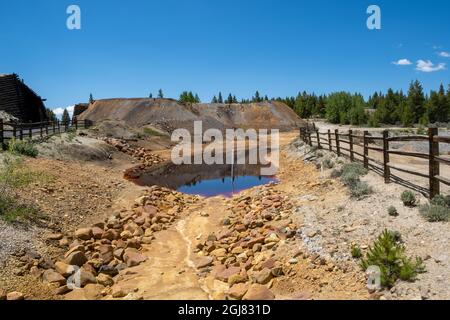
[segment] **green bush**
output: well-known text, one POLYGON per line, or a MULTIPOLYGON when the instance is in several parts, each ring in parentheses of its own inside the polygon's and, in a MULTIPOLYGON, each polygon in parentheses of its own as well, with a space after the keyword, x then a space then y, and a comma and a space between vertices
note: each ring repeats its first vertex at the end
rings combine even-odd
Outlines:
POLYGON ((353 198, 361 199, 362 198, 373 193, 373 190, 366 182, 358 181, 357 180, 356 184, 350 187, 350 193, 353 198))
POLYGON ((151 128, 144 128, 143 131, 144 135, 147 136, 163 136, 165 135, 160 132, 151 128))
POLYGON ((334 163, 331 159, 327 158, 323 159, 321 163, 323 168, 328 169, 332 169, 334 167, 334 163))
POLYGON ((397 210, 394 206, 390 206, 388 209, 388 213, 390 216, 397 217, 399 215, 397 210))
POLYGON ((429 222, 443 222, 450 221, 450 208, 447 206, 438 205, 434 204, 427 204, 420 207, 419 211, 423 218, 427 220, 429 222))
POLYGON ((23 140, 17 140, 13 138, 13 139, 10 140, 8 147, 8 151, 14 154, 19 155, 23 155, 36 158, 38 155, 38 151, 37 149, 32 142, 27 141, 23 140))
POLYGON ((338 169, 333 169, 330 174, 330 178, 334 178, 333 179, 341 177, 342 173, 342 170, 338 169))
POLYGON ((361 266, 365 272, 370 266, 379 266, 381 273, 381 286, 391 288, 398 279, 405 281, 414 281, 419 273, 425 272, 425 268, 421 259, 416 257, 414 261, 410 258, 406 257, 405 252, 405 247, 396 240, 392 232, 385 230, 368 250, 366 257, 361 260, 361 266))
POLYGON ((448 196, 438 195, 434 197, 430 202, 431 205, 438 205, 443 206, 450 207, 450 196, 448 196))
POLYGON ((21 158, 16 156, 12 155, 5 154, 2 163, 0 167, 0 183, 8 187, 17 188, 23 187, 29 185, 30 183, 37 182, 47 183, 52 181, 54 177, 50 175, 43 172, 31 170, 25 167, 21 158))
POLYGON ((361 249, 358 245, 354 244, 353 244, 351 248, 351 254, 353 258, 358 259, 362 257, 362 253, 361 249))
POLYGON ((19 201, 17 196, 12 193, 13 192, 3 186, 0 189, 0 219, 10 223, 21 222, 26 222, 35 220, 41 216, 38 209, 32 205, 25 203, 19 201))
POLYGON ((401 195, 401 200, 405 206, 409 207, 413 207, 416 205, 417 201, 416 197, 412 191, 406 190, 401 195))

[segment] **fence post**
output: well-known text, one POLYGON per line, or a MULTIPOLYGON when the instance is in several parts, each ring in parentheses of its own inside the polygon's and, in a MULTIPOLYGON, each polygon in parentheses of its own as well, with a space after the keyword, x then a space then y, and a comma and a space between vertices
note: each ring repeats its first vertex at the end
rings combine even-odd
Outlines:
POLYGON ((78 130, 78 122, 76 118, 73 119, 75 120, 73 120, 75 124, 75 129, 78 130))
POLYGON ((430 199, 433 199, 435 196, 440 194, 440 182, 435 177, 440 174, 440 166, 439 162, 435 160, 435 156, 439 156, 439 142, 434 141, 434 137, 438 135, 438 128, 428 128, 429 142, 429 171, 430 199))
POLYGON ((12 124, 13 130, 13 136, 15 140, 17 137, 17 131, 16 124, 12 124))
POLYGON ((4 128, 3 119, 0 119, 0 141, 2 150, 5 150, 4 137, 4 128))
POLYGON ((43 135, 43 122, 40 122, 40 136, 42 139, 43 135))
POLYGON ((61 132, 60 127, 60 120, 57 120, 57 122, 58 134, 62 133, 61 132))
POLYGON ((316 135, 317 139, 318 149, 322 149, 320 140, 320 136, 319 129, 316 129, 316 135))
POLYGON ((311 147, 312 147, 312 145, 311 132, 312 131, 308 130, 308 142, 311 147))
POLYGON ((353 132, 350 128, 349 133, 349 141, 350 157, 350 161, 352 162, 354 161, 353 144, 353 135, 352 137, 353 132))
POLYGON ((339 134, 338 129, 335 129, 335 133, 336 145, 336 149, 338 157, 341 155, 340 152, 339 134))
POLYGON ((389 134, 387 130, 384 130, 383 133, 383 159, 384 175, 385 183, 390 183, 390 169, 388 165, 389 161, 389 152, 388 154, 389 148, 389 142, 388 140, 389 134))
POLYGON ((364 153, 363 151, 364 157, 364 166, 367 170, 369 167, 369 161, 368 156, 369 152, 368 145, 367 134, 368 136, 368 131, 364 131, 363 134, 363 139, 364 153))
POLYGON ((47 137, 49 134, 49 123, 48 120, 45 124, 45 129, 47 137))
POLYGON ((56 132, 56 124, 54 120, 53 119, 52 124, 53 136, 56 132))
POLYGON ((30 120, 29 129, 29 139, 32 140, 32 124, 30 120))
POLYGON ((24 125, 20 124, 19 136, 20 140, 23 140, 23 126, 24 125))
POLYGON ((328 135, 329 151, 333 152, 332 151, 332 146, 331 135, 331 131, 332 130, 328 129, 328 135))

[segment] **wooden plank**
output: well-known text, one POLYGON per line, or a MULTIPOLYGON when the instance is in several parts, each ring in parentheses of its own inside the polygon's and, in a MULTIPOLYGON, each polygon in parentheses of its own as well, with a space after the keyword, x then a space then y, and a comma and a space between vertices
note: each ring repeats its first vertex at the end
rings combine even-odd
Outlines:
POLYGON ((335 129, 335 135, 336 147, 336 151, 339 158, 340 155, 340 147, 339 134, 338 129, 335 129))
POLYGON ((367 148, 370 150, 374 151, 383 152, 383 148, 368 146, 367 148))
POLYGON ((429 140, 428 136, 418 135, 414 135, 416 136, 402 136, 392 137, 388 138, 388 141, 400 141, 404 142, 411 141, 427 141, 429 140))
POLYGON ((389 183, 390 181, 390 169, 388 164, 389 162, 389 152, 388 154, 389 146, 389 142, 388 137, 389 139, 389 134, 387 130, 384 130, 383 133, 383 162, 384 172, 383 170, 384 175, 385 183, 389 183))
POLYGON ((429 174, 430 178, 429 182, 430 190, 429 188, 430 194, 430 199, 433 199, 435 196, 440 194, 440 185, 439 180, 435 179, 435 176, 440 176, 440 166, 439 162, 434 159, 437 156, 439 156, 439 142, 434 141, 434 136, 438 136, 438 128, 428 128, 429 146, 429 174))
POLYGON ((428 161, 430 155, 422 153, 410 152, 394 150, 389 150, 388 153, 391 154, 406 156, 414 157, 418 158, 427 159, 428 161))
POLYGON ((440 176, 439 175, 434 177, 434 178, 440 182, 445 184, 449 186, 450 186, 450 179, 444 178, 446 177, 440 176))
POLYGON ((369 163, 368 156, 369 152, 368 147, 368 141, 367 139, 368 131, 364 131, 363 134, 363 144, 364 152, 363 150, 364 155, 363 158, 364 162, 364 166, 367 170, 369 167, 369 163))
POLYGON ((448 165, 450 165, 450 158, 445 158, 441 156, 436 156, 434 157, 435 161, 439 161, 441 163, 448 165))
POLYGON ((442 143, 450 143, 450 137, 439 136, 435 136, 434 139, 435 142, 442 143))
POLYGON ((425 178, 429 178, 430 176, 427 174, 421 173, 416 171, 417 169, 408 168, 402 167, 397 166, 390 163, 387 164, 390 169, 392 169, 410 174, 418 176, 425 178))

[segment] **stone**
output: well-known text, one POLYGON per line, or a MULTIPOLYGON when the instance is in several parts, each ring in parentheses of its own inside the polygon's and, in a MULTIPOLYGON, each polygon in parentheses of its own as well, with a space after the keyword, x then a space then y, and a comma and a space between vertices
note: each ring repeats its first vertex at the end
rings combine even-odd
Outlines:
POLYGON ((219 248, 214 250, 210 253, 212 256, 219 257, 217 258, 226 256, 227 251, 225 251, 227 250, 223 248, 219 248))
POLYGON ((137 251, 136 251, 132 249, 127 249, 123 255, 124 261, 127 265, 129 267, 137 266, 138 265, 146 261, 147 259, 148 258, 137 251))
POLYGON ((90 228, 82 228, 75 231, 75 237, 82 240, 90 240, 92 237, 92 229, 90 228))
POLYGON ((72 252, 69 256, 68 255, 64 262, 69 265, 73 265, 81 267, 81 266, 85 264, 88 260, 86 256, 83 252, 79 251, 74 251, 76 252, 72 252))
POLYGON ((23 300, 25 299, 24 295, 20 292, 11 292, 7 294, 6 300, 11 301, 16 301, 23 300))
POLYGON ((56 294, 59 295, 64 295, 71 291, 71 289, 66 285, 64 285, 60 287, 56 290, 56 294))
POLYGON ((98 227, 94 226, 96 227, 93 227, 91 231, 92 231, 92 235, 94 239, 98 239, 96 240, 102 239, 102 238, 104 231, 102 228, 98 227))
POLYGON ((103 294, 102 293, 105 288, 101 285, 97 284, 87 284, 84 288, 84 293, 87 300, 100 300, 103 296, 103 294))
POLYGON ((267 244, 272 243, 276 243, 280 241, 279 237, 274 233, 272 233, 267 237, 265 238, 264 243, 267 244))
POLYGON ((64 277, 66 277, 66 278, 72 275, 76 270, 75 266, 67 264, 61 261, 57 261, 55 264, 55 267, 56 271, 64 277))
POLYGON ((112 246, 110 245, 101 245, 98 249, 99 254, 100 252, 100 256, 104 263, 107 264, 114 260, 114 250, 112 246))
POLYGON ((196 258, 194 262, 195 268, 199 269, 202 268, 212 265, 213 261, 213 258, 209 256, 206 256, 202 257, 196 258))
POLYGON ((126 240, 132 238, 133 236, 132 232, 128 230, 123 231, 120 235, 121 239, 126 240))
POLYGON ((66 279, 59 273, 51 269, 47 269, 49 270, 45 270, 42 276, 43 280, 48 283, 53 284, 63 285, 66 283, 66 279))
POLYGON ((54 233, 56 234, 49 234, 45 236, 46 241, 47 240, 51 240, 54 241, 61 240, 63 238, 63 234, 59 233, 54 233))
POLYGON ((113 288, 112 295, 113 298, 122 298, 126 296, 128 294, 121 288, 113 288))
POLYGON ((228 278, 228 284, 231 286, 238 283, 242 283, 247 281, 248 279, 247 277, 240 274, 234 274, 228 278))
MULTIPOLYGON (((103 273, 108 275, 112 277, 116 276, 122 268, 118 267, 122 265, 120 264, 119 265, 115 267, 108 265, 104 265, 100 267, 99 272, 99 273, 103 273)), ((123 265, 126 267, 126 264, 125 264, 121 264, 123 265)))
POLYGON ((228 296, 233 299, 238 300, 242 299, 242 298, 247 292, 249 288, 249 285, 245 283, 238 283, 236 284, 235 284, 230 288, 228 292, 228 296))
POLYGON ((88 271, 83 268, 81 268, 73 275, 74 281, 75 279, 75 284, 81 286, 79 287, 83 287, 87 285, 88 284, 96 284, 97 282, 96 278, 92 273, 88 271))
POLYGON ((113 253, 114 257, 120 260, 124 259, 123 258, 123 255, 125 250, 122 248, 120 248, 113 251, 113 253))
POLYGON ((231 267, 226 269, 225 269, 216 273, 215 278, 219 280, 224 282, 228 282, 228 280, 231 276, 235 275, 240 274, 241 270, 239 267, 231 267))
POLYGON ((249 288, 245 295, 243 296, 243 300, 253 300, 251 301, 258 300, 274 300, 275 296, 266 286, 258 284, 254 284, 249 287, 249 288))
POLYGON ((120 235, 118 231, 113 229, 109 229, 102 234, 102 239, 107 239, 111 241, 119 239, 120 235))
POLYGON ((298 259, 294 258, 292 258, 287 262, 292 265, 294 264, 297 264, 298 263, 298 259))
POLYGON ((104 273, 100 273, 97 277, 97 282, 102 285, 106 287, 111 287, 114 283, 114 281, 111 276, 108 275, 104 273))
POLYGON ((6 300, 7 296, 7 292, 3 289, 0 288, 0 301, 6 300))
POLYGON ((255 277, 254 278, 256 282, 256 283, 263 284, 267 284, 273 277, 273 275, 270 269, 266 268, 265 268, 253 276, 255 277))

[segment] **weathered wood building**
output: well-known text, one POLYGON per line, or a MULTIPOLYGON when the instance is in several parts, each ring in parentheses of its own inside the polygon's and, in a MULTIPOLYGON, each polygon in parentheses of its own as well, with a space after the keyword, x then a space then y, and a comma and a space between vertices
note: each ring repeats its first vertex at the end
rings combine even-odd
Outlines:
POLYGON ((2 75, 0 73, 0 110, 5 112, 19 119, 20 122, 28 123, 29 122, 37 122, 46 121, 47 119, 46 109, 42 98, 39 96, 22 81, 16 74, 2 75))

